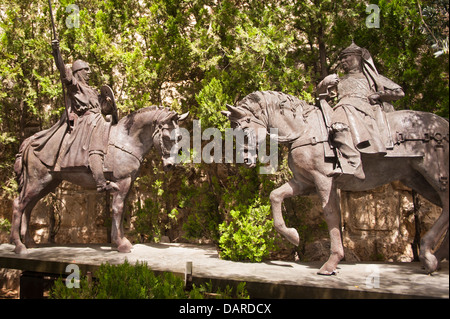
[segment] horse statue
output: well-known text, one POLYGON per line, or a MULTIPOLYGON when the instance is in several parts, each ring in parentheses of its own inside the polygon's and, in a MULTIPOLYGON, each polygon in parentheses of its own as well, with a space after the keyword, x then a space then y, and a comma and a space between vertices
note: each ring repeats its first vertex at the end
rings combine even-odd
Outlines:
MULTIPOLYGON (((422 239, 420 246, 420 259, 428 273, 434 272, 443 258, 448 258, 449 229, 449 191, 447 184, 449 169, 448 157, 449 153, 449 124, 447 120, 431 113, 407 110, 386 113, 386 118, 394 145, 384 156, 380 155, 361 154, 362 165, 365 175, 364 179, 346 175, 336 176, 332 174, 337 164, 327 130, 324 116, 320 107, 311 105, 293 96, 279 92, 267 91, 257 91, 246 96, 234 106, 227 105, 228 111, 222 111, 228 118, 233 128, 243 131, 252 140, 262 143, 270 128, 278 128, 278 142, 289 144, 288 165, 294 176, 291 180, 271 192, 270 197, 275 229, 294 245, 299 245, 299 236, 296 229, 287 227, 282 215, 282 203, 285 198, 317 192, 320 198, 331 241, 331 255, 317 273, 323 275, 335 275, 338 263, 345 257, 341 235, 340 200, 338 190, 353 191, 369 190, 394 181, 400 181, 442 209, 442 213, 422 239), (439 246, 439 240, 445 235, 444 241, 439 246)), ((257 150, 247 143, 237 146, 251 158, 245 162, 248 167, 255 167, 257 150)))
MULTIPOLYGON (((119 252, 129 253, 133 244, 125 237, 123 229, 123 213, 126 200, 132 186, 139 174, 140 168, 144 159, 154 146, 161 155, 164 170, 172 169, 176 163, 175 154, 171 154, 172 149, 179 140, 179 124, 187 117, 189 112, 181 115, 167 108, 152 106, 134 112, 123 118, 115 125, 111 126, 104 163, 103 170, 110 181, 115 183, 118 189, 110 191, 112 195, 112 221, 111 238, 119 252)), ((96 189, 97 185, 89 166, 59 167, 58 163, 61 162, 62 155, 60 155, 55 165, 50 167, 42 162, 36 155, 33 141, 46 132, 42 131, 23 141, 16 159, 15 170, 19 186, 19 196, 13 201, 13 214, 11 232, 11 240, 15 245, 15 252, 19 254, 27 254, 27 248, 35 245, 28 231, 28 225, 32 210, 38 201, 51 192, 64 180, 88 189, 96 189), (21 234, 24 238, 25 244, 21 241, 21 234)), ((72 137, 67 133, 62 141, 60 154, 62 154, 65 146, 72 137)), ((61 122, 65 121, 63 115, 61 122)), ((56 124, 55 128, 61 127, 56 124)))

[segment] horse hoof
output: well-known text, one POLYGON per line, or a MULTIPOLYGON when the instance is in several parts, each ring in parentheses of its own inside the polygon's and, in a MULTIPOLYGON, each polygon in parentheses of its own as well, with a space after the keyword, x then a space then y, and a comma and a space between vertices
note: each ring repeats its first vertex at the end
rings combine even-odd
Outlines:
POLYGON ((317 273, 318 275, 329 276, 336 275, 337 273, 336 267, 332 265, 329 264, 331 263, 325 263, 320 269, 317 273))
POLYGON ((118 246, 118 251, 121 253, 130 253, 131 251, 132 245, 127 239, 125 242, 118 246))
POLYGON ((436 271, 439 265, 439 263, 437 259, 434 255, 430 253, 426 253, 422 258, 420 258, 427 274, 431 274, 436 271))
POLYGON ((288 232, 286 236, 287 240, 296 246, 298 246, 300 240, 299 235, 296 229, 292 228, 288 228, 288 232))
POLYGON ((118 247, 118 251, 121 253, 130 253, 131 251, 131 247, 130 247, 126 245, 122 245, 118 247))
POLYGON ((336 271, 320 271, 320 269, 317 273, 318 275, 327 276, 332 276, 337 274, 336 271))
POLYGON ((336 269, 332 270, 326 269, 328 268, 324 265, 317 273, 319 275, 326 276, 330 276, 337 275, 337 273, 336 269))
POLYGON ((21 244, 19 245, 17 245, 14 250, 15 253, 18 254, 24 255, 28 253, 28 251, 25 245, 21 244))

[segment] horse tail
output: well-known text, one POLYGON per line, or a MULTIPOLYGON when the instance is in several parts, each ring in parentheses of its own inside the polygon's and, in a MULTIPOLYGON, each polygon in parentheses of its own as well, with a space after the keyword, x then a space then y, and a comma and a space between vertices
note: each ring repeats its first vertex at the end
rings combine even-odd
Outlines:
POLYGON ((16 155, 16 158, 14 166, 14 171, 16 175, 16 180, 18 184, 18 191, 20 195, 25 183, 25 174, 26 170, 24 170, 24 154, 26 154, 29 148, 31 142, 31 138, 30 137, 26 139, 25 139, 23 143, 21 145, 19 149, 19 151, 16 155))

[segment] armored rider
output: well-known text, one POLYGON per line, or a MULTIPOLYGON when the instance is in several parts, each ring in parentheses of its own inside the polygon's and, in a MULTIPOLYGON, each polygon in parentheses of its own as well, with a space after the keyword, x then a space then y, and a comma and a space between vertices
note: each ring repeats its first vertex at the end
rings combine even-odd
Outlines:
POLYGON ((103 170, 103 161, 106 150, 110 125, 101 114, 112 110, 111 99, 101 95, 93 88, 88 84, 91 72, 89 65, 85 61, 77 60, 73 63, 71 69, 64 64, 61 54, 58 40, 52 40, 52 52, 63 83, 66 89, 69 119, 70 126, 73 128, 68 139, 68 146, 60 157, 62 167, 69 167, 80 166, 80 163, 87 161, 92 173, 97 186, 97 191, 113 191, 119 189, 118 185, 111 181, 106 180, 103 170))
POLYGON ((340 78, 336 73, 326 77, 318 84, 318 93, 323 94, 333 89, 337 90, 337 98, 331 117, 332 140, 341 153, 340 166, 329 176, 352 175, 360 179, 365 179, 361 161, 361 153, 386 155, 386 146, 380 134, 383 113, 387 111, 393 111, 393 107, 388 102, 404 97, 404 92, 400 86, 378 73, 368 50, 360 47, 353 43, 339 54, 340 64, 346 74, 340 78))

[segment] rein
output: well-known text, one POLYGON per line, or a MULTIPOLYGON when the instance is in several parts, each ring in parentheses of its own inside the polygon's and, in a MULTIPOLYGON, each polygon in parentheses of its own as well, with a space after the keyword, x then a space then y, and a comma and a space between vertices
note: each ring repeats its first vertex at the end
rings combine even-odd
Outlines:
MULTIPOLYGON (((153 121, 155 129, 152 134, 152 141, 158 135, 158 143, 160 147, 162 157, 170 155, 170 150, 165 147, 163 139, 163 134, 164 130, 170 130, 170 126, 167 124, 157 124, 159 118, 161 114, 167 115, 165 114, 167 113, 161 112, 156 117, 153 121)), ((137 159, 142 164, 144 157, 131 150, 127 149, 125 146, 119 145, 113 138, 109 141, 108 145, 112 146, 126 153, 131 155, 137 159)), ((178 141, 179 131, 179 127, 173 120, 172 122, 173 126, 176 131, 176 138, 178 141)))
POLYGON ((139 162, 141 164, 143 160, 143 157, 141 156, 139 156, 134 152, 126 149, 125 147, 117 145, 115 142, 109 143, 108 145, 112 146, 126 153, 131 155, 136 158, 139 162))
MULTIPOLYGON (((277 137, 277 142, 291 144, 290 151, 294 150, 294 149, 309 145, 316 145, 316 144, 329 142, 329 137, 327 131, 321 128, 319 136, 315 136, 302 138, 305 132, 291 133, 286 136, 282 137, 277 137)), ((244 130, 248 129, 248 125, 252 122, 264 127, 267 128, 271 127, 269 118, 268 113, 269 105, 264 94, 263 96, 265 107, 261 105, 261 109, 266 108, 261 112, 266 114, 267 118, 267 121, 264 121, 256 116, 250 109, 249 111, 253 114, 237 119, 229 119, 231 120, 244 130)), ((320 108, 312 107, 311 109, 303 110, 302 115, 305 121, 313 113, 317 114, 318 111, 322 112, 320 108)), ((282 106, 287 100, 280 101, 281 114, 285 115, 284 114, 282 106)), ((292 107, 291 110, 295 118, 296 108, 292 107)), ((249 132, 249 135, 254 135, 254 132, 249 132)), ((322 121, 319 120, 320 125, 322 125, 322 121)), ((267 130, 267 135, 271 135, 270 134, 267 130)), ((319 116, 323 116, 320 113, 319 116)))

